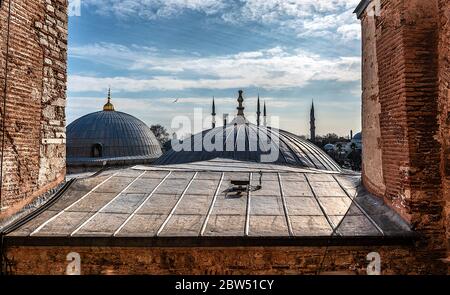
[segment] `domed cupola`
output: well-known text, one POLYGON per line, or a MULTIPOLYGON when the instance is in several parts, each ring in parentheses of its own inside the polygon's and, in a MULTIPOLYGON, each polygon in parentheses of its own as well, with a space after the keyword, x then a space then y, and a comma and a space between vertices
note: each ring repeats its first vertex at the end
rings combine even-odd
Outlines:
POLYGON ((67 128, 67 158, 68 166, 87 165, 102 165, 105 161, 111 164, 123 164, 123 165, 152 162, 162 154, 160 145, 150 128, 143 122, 135 117, 123 112, 116 111, 111 101, 111 94, 109 90, 107 101, 103 108, 103 111, 96 112, 88 114, 72 122, 67 128))

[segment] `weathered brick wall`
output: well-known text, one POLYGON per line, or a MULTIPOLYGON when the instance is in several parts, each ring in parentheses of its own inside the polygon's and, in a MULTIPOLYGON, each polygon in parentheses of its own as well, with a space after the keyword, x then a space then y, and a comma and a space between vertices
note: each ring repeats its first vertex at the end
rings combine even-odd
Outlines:
POLYGON ((65 177, 65 116, 67 41, 67 0, 7 0, 2 3, 0 13, 1 45, 0 68, 0 93, 1 119, 5 126, 1 131, 5 138, 4 147, 1 157, 3 164, 3 177, 1 194, 2 206, 8 208, 1 211, 1 216, 7 216, 34 198, 59 184, 65 177), (6 50, 9 36, 9 52, 6 50), (8 66, 6 70, 6 59, 8 59, 8 66), (5 109, 2 107, 6 99, 5 109), (11 6, 11 15, 8 14, 11 6))
POLYGON ((70 252, 79 252, 81 259, 81 274, 227 274, 317 274, 319 269, 323 273, 338 272, 342 273, 365 274, 368 263, 365 257, 371 252, 379 252, 381 259, 381 274, 446 274, 446 269, 423 263, 415 259, 415 253, 412 248, 405 246, 394 246, 352 247, 254 247, 197 248, 154 248, 148 247, 142 248, 80 247, 12 247, 7 249, 7 255, 13 274, 64 274, 68 263, 65 259, 70 252))
MULTIPOLYGON (((379 91, 382 164, 372 169, 382 169, 386 189, 384 194, 370 186, 371 175, 363 170, 363 178, 368 189, 381 197, 407 220, 416 231, 425 237, 417 246, 419 250, 417 254, 424 261, 433 261, 437 263, 446 256, 447 242, 446 236, 445 195, 449 193, 445 180, 445 163, 443 155, 446 149, 443 133, 447 132, 448 125, 444 124, 442 117, 447 115, 443 108, 442 99, 448 72, 445 68, 445 60, 448 60, 448 40, 440 33, 439 24, 448 19, 448 3, 438 0, 381 0, 381 14, 374 17, 376 25, 375 41, 376 59, 378 70, 378 85, 379 91)), ((373 76, 375 70, 364 68, 363 76, 367 79, 373 76)), ((363 18, 363 31, 369 29, 369 23, 364 19, 369 17, 367 13, 363 18)), ((364 58, 373 56, 370 48, 364 48, 364 58)), ((369 105, 368 112, 379 112, 377 105, 369 105)))
POLYGON ((438 58, 439 16, 437 1, 405 0, 405 12, 404 16, 405 30, 404 34, 405 54, 405 68, 407 121, 410 162, 408 172, 410 187, 410 198, 408 206, 410 210, 412 226, 426 237, 423 247, 423 253, 424 259, 437 259, 446 257, 447 245, 445 235, 445 223, 443 198, 444 188, 442 180, 441 151, 445 148, 439 140, 442 128, 439 120, 440 114, 438 94, 438 75, 439 71, 438 58))
MULTIPOLYGON (((450 1, 444 0, 439 0, 440 15, 439 52, 439 88, 441 115, 441 123, 443 127, 441 134, 441 141, 444 146, 442 157, 442 164, 444 188, 444 198, 446 205, 445 215, 446 219, 447 241, 450 242, 450 1)), ((450 244, 446 245, 450 250, 450 244)), ((448 258, 450 258, 450 254, 448 254, 448 258)))
POLYGON ((376 33, 377 37, 376 46, 379 73, 378 74, 381 110, 380 121, 383 155, 382 154, 383 165, 375 168, 382 168, 386 189, 384 196, 392 206, 405 217, 406 217, 409 196, 408 169, 409 165, 406 114, 406 101, 404 71, 405 66, 404 55, 405 50, 403 40, 403 28, 401 25, 401 18, 400 11, 402 11, 403 0, 391 0, 387 1, 382 1, 382 8, 381 15, 376 17, 376 33))

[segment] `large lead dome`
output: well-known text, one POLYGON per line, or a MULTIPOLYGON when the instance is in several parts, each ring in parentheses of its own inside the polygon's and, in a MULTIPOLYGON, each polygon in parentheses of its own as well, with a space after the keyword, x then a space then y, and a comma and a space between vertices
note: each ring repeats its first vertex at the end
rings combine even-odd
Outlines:
MULTIPOLYGON (((244 112, 242 92, 240 90, 238 100, 239 104, 237 117, 231 122, 223 127, 219 127, 204 131, 181 142, 174 144, 171 150, 167 152, 155 162, 155 164, 164 165, 186 163, 204 161, 219 158, 262 163, 285 165, 331 171, 340 172, 341 170, 338 164, 323 151, 312 143, 286 131, 264 126, 260 126, 249 123, 244 116, 244 112), (211 143, 209 147, 207 145, 211 143)), ((264 124, 265 126, 266 116, 264 109, 264 124)), ((215 115, 215 107, 213 103, 213 115, 215 115)), ((258 114, 260 113, 258 100, 258 114)))
POLYGON ((221 158, 262 163, 286 165, 339 172, 341 170, 338 164, 319 148, 310 142, 299 137, 287 131, 257 126, 248 122, 247 124, 229 125, 205 131, 200 134, 193 136, 185 142, 174 145, 172 149, 159 158, 155 163, 160 165, 196 162, 209 160, 217 158, 221 158), (205 136, 213 137, 217 136, 223 140, 223 150, 216 149, 212 150, 203 148, 197 151, 195 150, 196 146, 200 146, 204 142, 205 136), (264 155, 269 156, 269 151, 276 151, 280 151, 274 154, 276 158, 268 162, 264 161, 264 155), (232 149, 227 149, 227 141, 232 142, 232 149), (190 150, 186 149, 183 150, 179 145, 190 146, 190 150), (229 140, 234 136, 234 142, 229 140), (267 141, 261 138, 267 138, 267 141))
POLYGON ((144 122, 126 113, 115 111, 113 106, 110 101, 110 96, 108 96, 108 102, 104 107, 103 111, 92 113, 84 116, 76 120, 67 127, 67 154, 68 164, 86 164, 107 161, 111 163, 119 163, 123 164, 134 163, 143 163, 152 161, 157 158, 162 154, 159 143, 150 129, 144 122))

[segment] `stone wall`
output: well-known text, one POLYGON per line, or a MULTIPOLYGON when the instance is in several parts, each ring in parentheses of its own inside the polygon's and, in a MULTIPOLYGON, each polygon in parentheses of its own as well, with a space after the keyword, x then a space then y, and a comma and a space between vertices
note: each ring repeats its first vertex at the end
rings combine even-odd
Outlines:
POLYGON ((334 246, 330 247, 256 247, 180 248, 159 248, 145 247, 141 248, 123 247, 9 247, 6 253, 9 260, 10 269, 13 274, 48 274, 57 275, 64 274, 68 264, 66 257, 71 252, 76 252, 80 254, 81 261, 81 274, 182 274, 186 275, 217 274, 235 275, 244 274, 319 274, 334 274, 360 274, 365 275, 368 263, 366 258, 369 253, 374 251, 380 253, 382 274, 447 274, 447 269, 431 264, 424 264, 416 260, 413 248, 405 246, 349 246, 345 247, 334 246))
POLYGON ((1 150, 2 168, 1 204, 3 208, 0 217, 8 216, 38 196, 62 182, 65 175, 65 122, 67 35, 67 0, 6 0, 2 2, 0 13, 0 112, 2 125, 0 139, 4 138, 4 144, 1 150))
POLYGON ((362 168, 364 179, 364 183, 367 188, 379 195, 385 195, 385 187, 383 174, 382 163, 381 137, 380 120, 381 109, 379 93, 378 64, 376 46, 377 42, 376 35, 376 25, 375 18, 365 16, 362 20, 362 50, 364 53, 362 61, 362 70, 364 74, 362 81, 362 127, 363 155, 362 168))

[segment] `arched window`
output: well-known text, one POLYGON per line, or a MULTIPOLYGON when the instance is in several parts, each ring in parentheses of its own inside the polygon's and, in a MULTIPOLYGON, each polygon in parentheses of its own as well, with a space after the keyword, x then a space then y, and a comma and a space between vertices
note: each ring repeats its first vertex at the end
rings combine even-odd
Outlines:
POLYGON ((92 157, 97 158, 101 158, 103 154, 103 148, 101 144, 97 143, 92 146, 92 157))

